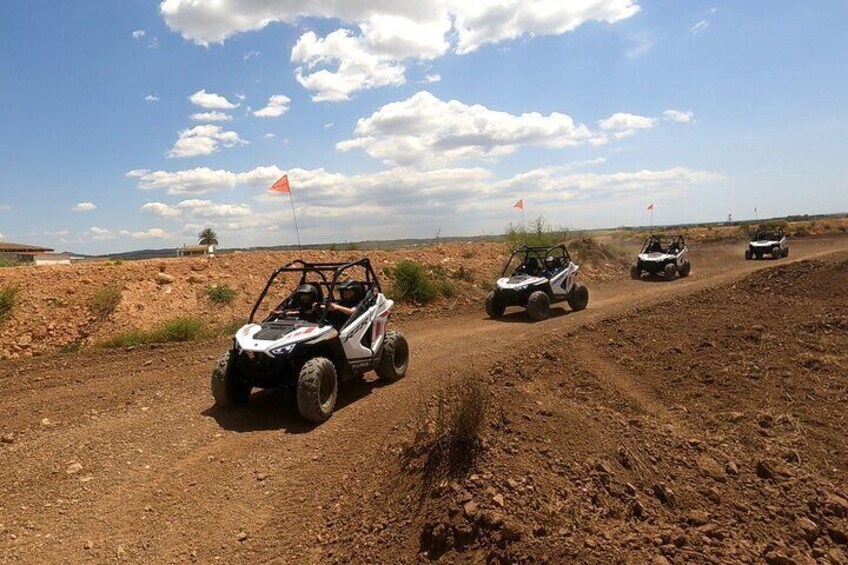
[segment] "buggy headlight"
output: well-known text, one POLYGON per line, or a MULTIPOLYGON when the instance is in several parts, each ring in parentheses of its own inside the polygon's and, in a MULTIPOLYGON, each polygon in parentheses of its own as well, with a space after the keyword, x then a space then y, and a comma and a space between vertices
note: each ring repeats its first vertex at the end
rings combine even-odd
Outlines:
POLYGON ((287 356, 293 351, 297 344, 290 344, 286 345, 272 349, 270 353, 275 356, 287 356))

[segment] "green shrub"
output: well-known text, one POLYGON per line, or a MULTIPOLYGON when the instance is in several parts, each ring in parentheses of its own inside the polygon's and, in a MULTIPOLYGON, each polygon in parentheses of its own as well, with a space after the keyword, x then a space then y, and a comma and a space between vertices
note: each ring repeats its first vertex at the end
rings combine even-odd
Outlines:
POLYGON ((509 224, 506 233, 506 239, 509 250, 511 251, 518 247, 524 246, 537 247, 550 247, 560 243, 569 237, 569 230, 563 229, 555 229, 550 226, 542 215, 529 222, 528 226, 513 224, 509 224))
POLYGON ((429 303, 438 296, 439 290, 433 282, 424 267, 416 261, 408 260, 401 260, 395 267, 392 273, 394 280, 391 294, 392 298, 401 301, 413 301, 421 303, 429 303))
POLYGON ((199 339, 206 335, 205 325, 201 319, 190 317, 177 317, 163 323, 152 330, 147 331, 139 330, 117 335, 102 343, 101 346, 109 348, 133 346, 154 343, 183 342, 199 339))
POLYGON ((224 283, 223 285, 218 285, 207 288, 205 292, 208 299, 215 304, 230 304, 234 299, 236 295, 236 291, 224 283))
POLYGON ((101 318, 105 318, 114 312, 121 300, 123 289, 121 285, 117 283, 110 283, 99 288, 94 291, 89 307, 90 311, 101 318))
POLYGON ((0 321, 4 320, 11 314, 16 302, 18 291, 18 287, 2 287, 0 290, 0 321))
POLYGON ((14 259, 8 257, 0 256, 0 268, 7 267, 15 267, 21 265, 22 263, 14 259))

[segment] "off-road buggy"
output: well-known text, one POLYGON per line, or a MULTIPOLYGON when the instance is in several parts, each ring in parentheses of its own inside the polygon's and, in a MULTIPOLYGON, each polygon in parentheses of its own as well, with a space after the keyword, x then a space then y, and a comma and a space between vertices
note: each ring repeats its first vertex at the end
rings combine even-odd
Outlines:
POLYGON ((789 255, 789 250, 787 238, 782 229, 778 228, 774 230, 758 230, 750 241, 745 253, 746 260, 759 259, 766 255, 770 256, 776 260, 789 255))
POLYGON ((251 312, 247 323, 236 332, 231 349, 219 358, 211 376, 212 393, 217 406, 228 407, 247 403, 252 389, 288 386, 295 389, 299 412, 307 420, 317 423, 327 420, 335 408, 340 383, 359 377, 374 369, 381 380, 395 381, 405 376, 409 357, 408 343, 400 333, 386 330, 394 302, 385 297, 369 260, 364 258, 350 263, 308 263, 299 259, 274 271, 251 312), (284 280, 292 275, 299 278, 296 288, 261 321, 254 321, 267 295, 281 289, 290 292, 284 280), (332 304, 354 309, 349 316, 332 304), (344 298, 337 302, 337 294, 344 298))
POLYGON ((549 317, 550 304, 567 301, 573 311, 585 309, 589 300, 588 288, 576 281, 579 266, 573 262, 564 244, 551 247, 520 247, 512 253, 504 268, 501 277, 496 282, 494 290, 488 294, 485 304, 487 314, 492 318, 502 317, 506 308, 512 306, 521 306, 526 308, 529 317, 535 321, 543 320, 549 317))
POLYGON ((637 257, 636 264, 631 267, 631 278, 639 280, 644 272, 653 275, 661 275, 667 280, 673 280, 677 274, 681 277, 687 277, 691 270, 691 264, 688 257, 688 249, 682 235, 663 237, 651 234, 647 239, 637 257))

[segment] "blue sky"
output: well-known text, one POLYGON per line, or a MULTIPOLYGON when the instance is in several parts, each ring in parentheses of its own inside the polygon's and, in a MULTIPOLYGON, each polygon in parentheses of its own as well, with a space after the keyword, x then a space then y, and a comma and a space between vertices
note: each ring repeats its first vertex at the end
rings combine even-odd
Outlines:
POLYGON ((753 3, 610 0, 526 1, 441 0, 413 2, 303 0, 60 2, 6 1, 0 6, 0 238, 92 253, 190 244, 201 227, 215 227, 224 246, 291 244, 295 238, 287 200, 265 190, 282 173, 289 173, 304 242, 497 233, 520 217, 511 204, 524 197, 529 218, 542 213, 552 225, 583 228, 647 223, 645 204, 656 202, 655 220, 668 223, 752 217, 755 205, 763 215, 848 211, 845 150, 848 140, 848 38, 842 28, 848 5, 838 1, 753 3))

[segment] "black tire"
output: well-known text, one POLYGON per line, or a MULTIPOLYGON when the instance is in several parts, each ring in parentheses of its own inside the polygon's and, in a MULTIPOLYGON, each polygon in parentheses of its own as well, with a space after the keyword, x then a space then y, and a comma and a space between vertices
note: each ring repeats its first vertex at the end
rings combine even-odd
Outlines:
POLYGON ((789 257, 789 248, 787 247, 782 250, 782 256, 785 258, 789 257))
POLYGON ((782 257, 782 253, 779 247, 776 247, 772 249, 771 255, 774 260, 778 260, 782 257))
POLYGON ((539 321, 547 319, 549 315, 550 305, 550 298, 544 291, 534 291, 529 297, 527 307, 528 316, 534 321, 539 321))
POLYGON ((330 418, 335 407, 338 395, 338 381, 335 366, 328 358, 318 357, 309 360, 303 365, 299 373, 297 388, 297 401, 299 412, 304 419, 314 423, 321 423, 330 418))
POLYGON ((761 252, 757 252, 755 253, 755 257, 757 260, 761 260, 762 258, 762 254, 761 252))
POLYGON ((494 319, 502 317, 505 311, 505 305, 501 302, 496 293, 493 291, 487 295, 485 302, 485 308, 488 316, 494 319))
POLYGON ((219 357, 211 374, 211 391, 216 405, 223 408, 228 408, 248 403, 252 387, 248 380, 237 374, 231 361, 231 352, 229 351, 219 357))
POLYGON ((748 260, 752 260, 753 258, 753 254, 750 248, 745 250, 745 259, 748 260))
POLYGON ((674 263, 669 263, 665 265, 663 272, 665 279, 669 281, 674 279, 677 273, 677 269, 674 263))
POLYGON ((409 349, 408 344, 404 336, 398 332, 389 330, 386 334, 381 356, 376 372, 379 378, 384 381, 393 382, 397 381, 403 378, 407 371, 409 359, 409 349))
POLYGON ((581 284, 576 283, 569 294, 568 301, 570 308, 574 311, 579 311, 584 309, 587 307, 589 300, 589 293, 587 287, 581 284))
POLYGON ((690 261, 686 260, 684 260, 683 264, 679 270, 679 276, 683 278, 683 277, 687 277, 690 274, 691 270, 691 265, 690 261))
POLYGON ((637 265, 635 265, 631 267, 630 272, 631 279, 637 280, 641 278, 642 273, 641 268, 637 265))

